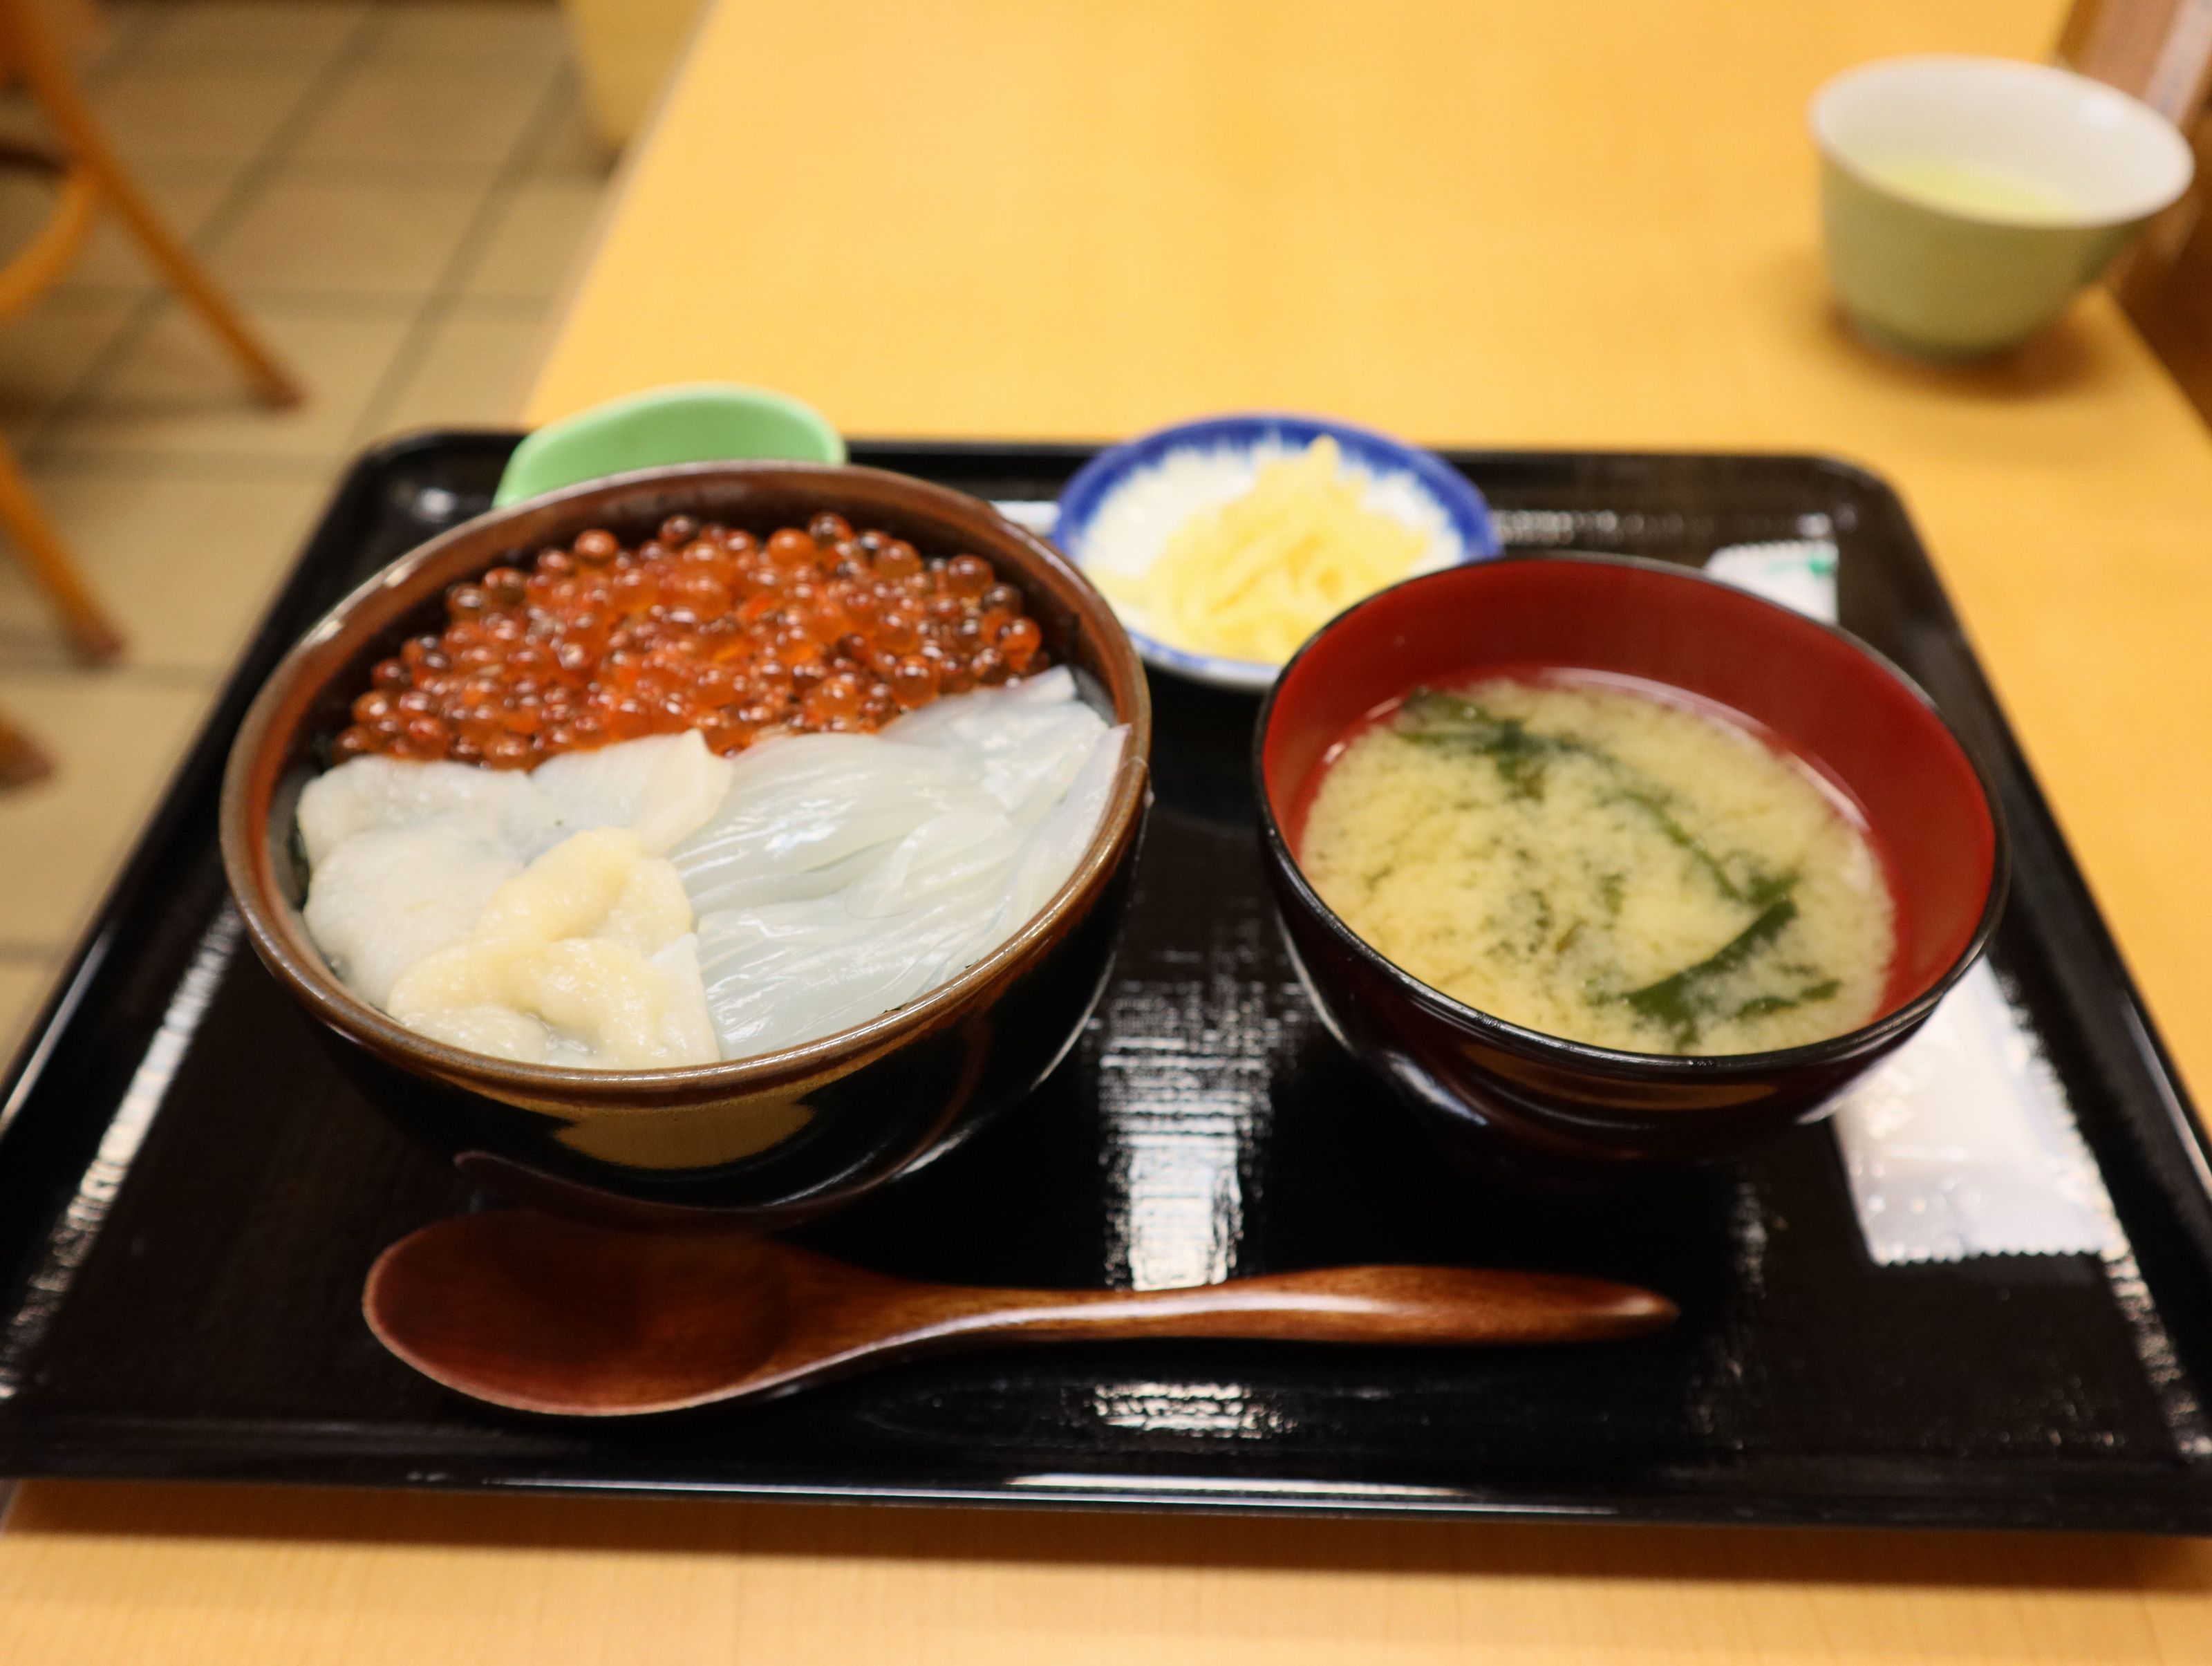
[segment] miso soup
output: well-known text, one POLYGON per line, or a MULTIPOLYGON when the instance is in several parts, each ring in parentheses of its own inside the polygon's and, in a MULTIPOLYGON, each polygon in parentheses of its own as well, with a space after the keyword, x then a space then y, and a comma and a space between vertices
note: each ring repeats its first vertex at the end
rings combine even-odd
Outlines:
POLYGON ((1608 679, 1489 680, 1449 690, 1421 688, 1339 749, 1312 797, 1297 860, 1323 900, 1356 933, 1406 972, 1469 1006, 1534 1031, 1623 1050, 1684 1055, 1744 1053, 1802 1044, 1855 1029, 1878 1012, 1893 950, 1895 912, 1881 864, 1864 832, 1810 769, 1741 727, 1666 692, 1608 679))

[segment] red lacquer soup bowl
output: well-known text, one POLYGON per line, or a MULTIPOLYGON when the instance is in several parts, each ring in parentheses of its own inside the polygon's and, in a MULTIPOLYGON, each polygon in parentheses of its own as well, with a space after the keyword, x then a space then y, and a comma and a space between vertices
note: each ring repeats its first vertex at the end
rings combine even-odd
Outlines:
POLYGON ((1359 603, 1322 630, 1289 665, 1263 707, 1254 754, 1265 855, 1291 947, 1312 996, 1336 1036, 1454 1145, 1528 1155, 1613 1163, 1723 1157, 1830 1109, 1841 1091, 1911 1036, 1982 952, 2002 907, 2008 866, 2006 832, 1985 777, 1922 691, 1885 660, 1844 633, 1692 571, 1650 562, 1593 556, 1511 558, 1418 576, 1359 603), (1331 747, 1373 713, 1422 684, 1448 685, 1538 669, 1641 678, 1728 708, 1808 763, 1856 806, 1889 873, 1897 916, 1897 947, 1881 1008, 1862 1027, 1809 1044, 1756 1054, 1680 1056, 1620 1051, 1541 1034, 1475 1009, 1425 984, 1370 947, 1324 903, 1297 866, 1299 818, 1331 747))

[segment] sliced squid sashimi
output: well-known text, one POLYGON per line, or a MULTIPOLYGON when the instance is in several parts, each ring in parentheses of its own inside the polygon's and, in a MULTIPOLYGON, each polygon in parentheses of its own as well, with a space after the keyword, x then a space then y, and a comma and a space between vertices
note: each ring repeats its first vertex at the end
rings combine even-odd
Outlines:
MULTIPOLYGON (((750 930, 730 931, 727 915, 702 921, 702 959, 708 1002, 726 1056, 743 1056, 813 1041, 902 1006, 975 958, 969 951, 981 929, 973 900, 963 897, 886 921, 845 918, 815 921, 746 920, 750 930)), ((832 905, 804 905, 821 911, 832 905)))
POLYGON ((810 901, 843 892, 884 860, 887 845, 879 842, 822 866, 805 869, 768 867, 738 877, 720 878, 709 889, 696 872, 686 895, 697 894, 714 909, 725 911, 763 908, 779 903, 810 901))
POLYGON ((1072 674, 1063 666, 1004 687, 975 690, 963 695, 937 700, 896 720, 880 732, 882 738, 903 745, 961 747, 973 745, 978 737, 987 736, 1003 714, 1027 708, 1060 705, 1076 702, 1077 690, 1072 674))
POLYGON ((982 771, 985 787, 1019 824, 1031 824, 1044 817, 1061 800, 1106 726, 1088 707, 1073 703, 1013 715, 1002 727, 1006 744, 985 755, 982 771))
POLYGON ((994 803, 962 805, 930 818, 888 850, 845 894, 846 909, 858 918, 884 918, 925 905, 957 889, 996 891, 1020 852, 1025 836, 994 803))
POLYGON ((929 747, 973 761, 984 788, 1018 822, 1034 821, 1057 802, 1105 724, 1094 711, 1074 698, 1074 684, 1064 667, 1006 689, 983 690, 928 705, 885 727, 884 737, 901 744, 929 747))
POLYGON ((745 884, 768 876, 804 873, 843 862, 857 854, 900 840, 937 812, 980 796, 972 768, 927 749, 899 747, 869 736, 817 735, 767 741, 744 756, 721 807, 709 823, 670 854, 698 909, 725 907, 745 884))
POLYGON ((1038 912, 1071 876, 1092 841, 1119 773, 1128 735, 1127 726, 1109 729, 1097 736, 1064 795, 1030 834, 1012 875, 995 927, 994 943, 1011 936, 1038 912))

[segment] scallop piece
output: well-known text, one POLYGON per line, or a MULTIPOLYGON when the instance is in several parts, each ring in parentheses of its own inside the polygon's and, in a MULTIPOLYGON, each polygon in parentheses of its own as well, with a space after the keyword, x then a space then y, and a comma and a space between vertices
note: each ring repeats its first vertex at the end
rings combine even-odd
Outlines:
POLYGON ((690 731, 674 738, 674 744, 663 751, 633 809, 629 823, 650 855, 661 855, 705 825, 713 818, 728 792, 735 769, 731 763, 710 751, 701 733, 690 731))
MULTIPOLYGON (((659 854, 701 827, 720 809, 733 771, 696 733, 646 739, 553 759, 530 775, 376 757, 351 761, 307 786, 298 818, 313 872, 305 912, 308 929, 342 980, 411 1027, 450 1044, 520 1061, 633 1068, 709 1062, 720 1055, 700 969, 691 902, 675 868, 659 854)), ((925 757, 926 775, 945 775, 942 761, 925 757)))
POLYGON ((540 856, 491 897, 471 927, 475 935, 549 940, 579 936, 599 930, 625 891, 642 859, 641 842, 627 829, 602 827, 575 834, 540 856))
POLYGON ((713 754, 696 731, 674 735, 649 737, 597 749, 562 753, 541 764, 526 778, 547 808, 542 831, 527 853, 533 856, 576 832, 611 826, 629 827, 638 833, 648 854, 660 854, 707 824, 732 784, 732 765, 713 754))
POLYGON ((550 941, 520 936, 473 937, 425 958, 409 969, 392 987, 392 1012, 408 1028, 462 1045, 500 1047, 503 1056, 584 1063, 611 1068, 652 1068, 711 1062, 718 1056, 696 978, 684 979, 680 960, 672 970, 627 945, 602 939, 571 938, 550 941), (540 1031, 534 1047, 528 1039, 531 1024, 540 1031))
POLYGON ((413 825, 454 812, 476 812, 525 846, 537 839, 547 814, 529 776, 446 761, 420 762, 372 754, 344 762, 307 783, 297 806, 297 823, 309 864, 319 869, 340 844, 363 833, 413 825))
POLYGON ((659 1068, 713 1062, 718 1056, 711 1025, 699 1012, 687 1012, 678 979, 630 946, 603 939, 570 939, 544 945, 514 965, 508 988, 511 1004, 542 1017, 554 1031, 580 1039, 592 1049, 599 1063, 616 1068, 659 1068))
POLYGON ((347 837, 314 868, 303 913, 309 932, 339 976, 364 998, 383 1007, 395 982, 410 966, 466 937, 494 894, 518 873, 523 866, 495 819, 482 812, 460 811, 435 815, 410 826, 377 828, 347 837))
POLYGON ((694 911, 674 866, 661 858, 647 857, 636 861, 623 887, 591 935, 627 944, 650 956, 693 932, 694 911))
POLYGON ((505 1005, 483 1003, 431 1012, 416 1012, 403 1021, 418 1034, 455 1048, 520 1063, 592 1062, 591 1049, 578 1043, 574 1060, 556 1056, 558 1043, 542 1020, 505 1005))

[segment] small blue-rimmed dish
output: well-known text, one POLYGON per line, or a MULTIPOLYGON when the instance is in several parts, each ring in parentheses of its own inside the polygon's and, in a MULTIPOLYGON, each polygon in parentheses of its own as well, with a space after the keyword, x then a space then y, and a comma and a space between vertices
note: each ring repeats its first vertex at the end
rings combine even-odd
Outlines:
MULTIPOLYGON (((1161 429, 1101 453, 1073 477, 1059 498, 1056 542, 1095 581, 1103 574, 1140 575, 1158 557, 1171 532, 1191 514, 1247 490, 1262 462, 1301 452, 1324 435, 1336 441, 1346 471, 1369 478, 1368 506, 1431 534, 1430 546, 1408 575, 1490 558, 1500 550, 1485 498, 1464 476, 1431 453, 1358 425, 1294 414, 1262 412, 1220 416, 1161 429), (1162 486, 1170 465, 1190 474, 1187 492, 1162 486), (1242 469, 1194 467, 1187 459, 1236 460, 1242 469), (1110 509, 1109 538, 1094 537, 1110 509), (1123 496, 1134 485, 1140 496, 1123 496)), ((1159 639, 1139 608, 1116 597, 1103 585, 1139 654, 1149 665, 1218 686, 1262 692, 1273 684, 1283 666, 1196 652, 1159 639)))

